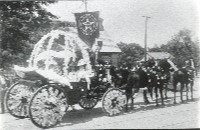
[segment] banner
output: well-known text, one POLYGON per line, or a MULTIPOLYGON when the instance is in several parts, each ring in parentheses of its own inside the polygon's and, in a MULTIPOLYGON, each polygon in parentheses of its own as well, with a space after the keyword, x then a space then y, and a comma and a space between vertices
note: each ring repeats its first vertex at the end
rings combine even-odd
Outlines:
POLYGON ((78 33, 79 37, 90 47, 92 47, 95 41, 96 40, 94 39, 99 37, 99 11, 95 11, 97 12, 87 12, 79 13, 75 13, 75 17, 77 25, 78 33))
POLYGON ((103 20, 103 19, 99 17, 99 31, 104 31, 103 20))

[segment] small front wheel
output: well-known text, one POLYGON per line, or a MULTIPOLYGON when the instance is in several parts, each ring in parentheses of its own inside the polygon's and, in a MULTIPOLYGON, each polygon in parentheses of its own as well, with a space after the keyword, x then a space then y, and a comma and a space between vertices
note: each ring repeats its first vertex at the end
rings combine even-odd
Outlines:
POLYGON ((55 85, 57 84, 50 84, 42 87, 34 94, 30 102, 29 109, 29 113, 31 121, 38 127, 41 128, 50 128, 55 126, 60 122, 61 122, 67 108, 68 107, 67 100, 66 96, 63 90, 58 86, 55 85))
POLYGON ((94 108, 97 104, 98 100, 98 98, 91 95, 86 95, 84 96, 80 99, 79 104, 82 108, 86 109, 86 110, 94 108))
POLYGON ((103 111, 107 113, 109 116, 113 116, 117 114, 121 113, 126 103, 126 97, 125 93, 121 90, 116 88, 111 88, 113 89, 110 89, 103 95, 102 100, 102 105, 103 111))

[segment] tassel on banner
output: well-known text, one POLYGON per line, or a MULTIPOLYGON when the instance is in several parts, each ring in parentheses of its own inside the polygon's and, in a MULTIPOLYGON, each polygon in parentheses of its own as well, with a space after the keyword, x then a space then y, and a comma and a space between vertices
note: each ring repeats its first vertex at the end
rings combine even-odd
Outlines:
POLYGON ((104 31, 103 20, 103 19, 99 17, 99 31, 104 31))

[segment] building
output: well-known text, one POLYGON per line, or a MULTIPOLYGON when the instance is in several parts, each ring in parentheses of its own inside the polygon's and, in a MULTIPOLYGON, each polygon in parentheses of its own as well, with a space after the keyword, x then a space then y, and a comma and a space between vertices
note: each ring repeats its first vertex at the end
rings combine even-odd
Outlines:
POLYGON ((101 38, 96 39, 96 44, 97 46, 98 42, 102 43, 102 46, 100 50, 99 57, 101 59, 105 61, 107 61, 113 65, 117 67, 119 63, 119 55, 121 54, 121 50, 120 49, 117 45, 117 43, 116 43, 109 38, 110 37, 103 35, 105 34, 101 34, 100 37, 101 38))
MULTIPOLYGON (((147 60, 152 59, 153 59, 158 61, 162 59, 166 59, 170 58, 170 59, 174 58, 172 55, 166 52, 147 52, 147 60)), ((144 57, 143 59, 140 61, 144 61, 144 57)))

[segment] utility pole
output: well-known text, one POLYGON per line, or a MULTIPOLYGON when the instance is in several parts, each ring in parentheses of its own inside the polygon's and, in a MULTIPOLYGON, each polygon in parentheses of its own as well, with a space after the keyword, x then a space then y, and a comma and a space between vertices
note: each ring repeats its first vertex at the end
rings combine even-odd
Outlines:
POLYGON ((147 23, 149 18, 152 18, 148 16, 143 16, 141 17, 145 17, 145 35, 144 39, 145 53, 145 63, 147 60, 147 23))
POLYGON ((86 13, 87 11, 87 0, 84 0, 85 8, 86 13))

